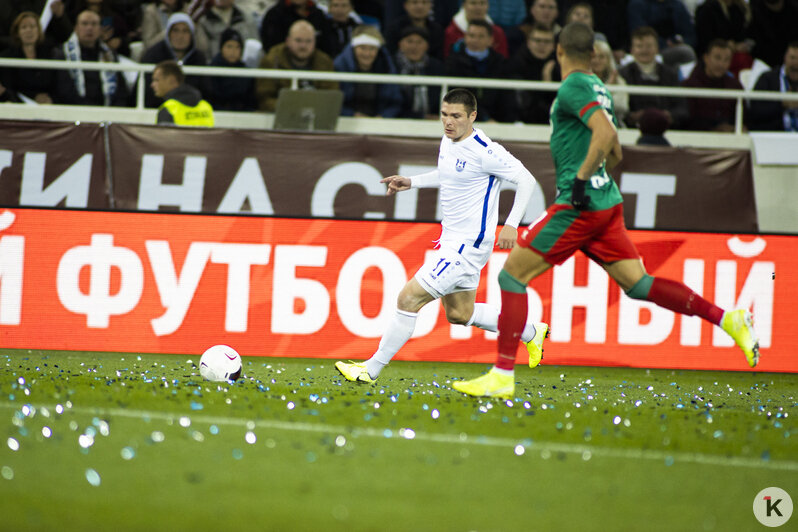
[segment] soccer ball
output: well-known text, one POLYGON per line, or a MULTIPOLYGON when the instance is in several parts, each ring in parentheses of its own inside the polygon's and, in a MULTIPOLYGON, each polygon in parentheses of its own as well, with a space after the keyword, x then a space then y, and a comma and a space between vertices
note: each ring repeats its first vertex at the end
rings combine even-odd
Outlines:
POLYGON ((240 356, 234 349, 226 345, 215 345, 206 350, 202 355, 200 361, 200 374, 206 379, 213 382, 234 381, 240 377, 242 369, 242 364, 240 356))

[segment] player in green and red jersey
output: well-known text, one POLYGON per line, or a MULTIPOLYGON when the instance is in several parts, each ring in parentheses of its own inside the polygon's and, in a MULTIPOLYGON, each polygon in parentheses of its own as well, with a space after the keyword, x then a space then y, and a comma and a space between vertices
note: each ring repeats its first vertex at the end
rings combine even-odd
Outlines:
POLYGON ((486 374, 473 380, 453 382, 455 389, 470 395, 513 398, 515 385, 513 369, 520 335, 527 317, 527 283, 553 266, 562 263, 579 250, 602 266, 631 298, 650 301, 670 310, 690 316, 697 315, 725 330, 743 351, 750 366, 756 366, 759 356, 759 347, 750 312, 743 309, 726 312, 698 295, 682 283, 649 275, 628 235, 623 218, 622 197, 616 184, 606 171, 622 159, 622 151, 618 138, 612 97, 600 79, 589 71, 593 49, 593 31, 582 23, 570 23, 561 31, 557 51, 563 80, 551 109, 552 134, 550 144, 556 170, 557 198, 546 212, 521 233, 499 276, 503 307, 498 322, 498 355, 496 365, 486 374))

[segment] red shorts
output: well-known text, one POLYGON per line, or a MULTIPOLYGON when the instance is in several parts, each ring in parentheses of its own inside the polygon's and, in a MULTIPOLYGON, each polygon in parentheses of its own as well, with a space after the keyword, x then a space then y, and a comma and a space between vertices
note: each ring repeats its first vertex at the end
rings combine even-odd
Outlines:
POLYGON ((535 221, 527 228, 521 231, 518 240, 519 245, 530 248, 543 256, 548 263, 555 265, 561 264, 578 250, 600 264, 626 259, 636 259, 641 257, 630 239, 624 221, 622 203, 609 209, 597 211, 581 211, 574 209, 571 205, 553 204, 535 221))

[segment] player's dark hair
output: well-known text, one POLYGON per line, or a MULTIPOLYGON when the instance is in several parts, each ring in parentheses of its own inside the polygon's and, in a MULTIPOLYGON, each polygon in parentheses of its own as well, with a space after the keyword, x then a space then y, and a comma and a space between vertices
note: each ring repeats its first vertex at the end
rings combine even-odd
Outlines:
POLYGON ((163 77, 173 77, 177 80, 178 84, 183 84, 185 78, 182 70, 180 66, 176 61, 172 60, 166 60, 157 64, 155 69, 160 71, 163 77))
POLYGON ((640 39, 647 37, 653 37, 657 42, 659 38, 659 35, 653 27, 647 26, 642 26, 635 29, 631 34, 631 40, 640 39))
POLYGON ((568 57, 581 62, 589 62, 592 56, 594 49, 594 32, 590 27, 582 23, 577 22, 573 22, 566 25, 561 31, 559 35, 559 43, 568 57))
POLYGON ((477 109, 477 100, 473 93, 466 89, 462 88, 456 88, 449 91, 443 98, 443 102, 451 104, 463 104, 467 114, 470 115, 477 109))
POLYGON ((493 29, 492 25, 483 19, 476 19, 468 22, 469 27, 472 26, 477 26, 485 28, 489 36, 493 36, 493 29))

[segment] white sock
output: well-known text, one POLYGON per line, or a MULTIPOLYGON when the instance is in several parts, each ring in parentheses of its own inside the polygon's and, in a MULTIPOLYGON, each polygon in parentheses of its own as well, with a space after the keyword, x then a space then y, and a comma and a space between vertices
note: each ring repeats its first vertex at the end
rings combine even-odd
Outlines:
POLYGON ((492 368, 492 372, 504 375, 513 376, 514 374, 514 370, 512 369, 503 369, 495 366, 492 368))
POLYGON ((367 370, 372 379, 377 378, 382 369, 389 363, 392 358, 411 337, 414 331, 416 321, 418 314, 404 311, 397 309, 393 319, 381 339, 378 349, 366 363, 367 370))
MULTIPOLYGON (((474 313, 466 325, 472 325, 482 329, 494 332, 498 332, 498 324, 499 310, 495 307, 491 305, 483 303, 475 303, 474 308, 474 313)), ((527 323, 522 333, 521 338, 522 342, 529 342, 534 338, 536 331, 533 323, 527 323)))

